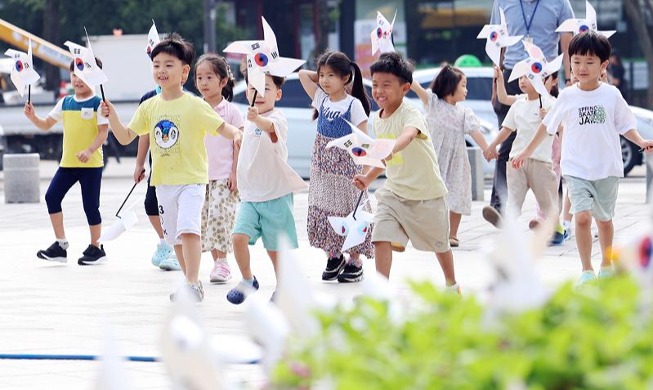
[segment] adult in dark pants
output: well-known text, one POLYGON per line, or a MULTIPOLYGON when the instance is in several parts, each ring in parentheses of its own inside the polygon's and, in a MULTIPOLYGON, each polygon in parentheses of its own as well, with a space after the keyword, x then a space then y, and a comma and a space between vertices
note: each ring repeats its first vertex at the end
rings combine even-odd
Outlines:
MULTIPOLYGON (((565 82, 569 85, 570 65, 567 50, 573 34, 568 32, 556 33, 555 29, 564 21, 575 16, 568 0, 494 0, 490 24, 500 24, 500 16, 499 9, 502 9, 505 15, 508 32, 510 36, 523 35, 523 40, 529 41, 540 47, 549 62, 558 56, 560 52, 564 53, 564 66, 565 82)), ((499 156, 496 162, 490 205, 483 208, 483 217, 497 227, 507 196, 506 171, 506 165, 515 135, 514 131, 507 140, 502 143, 499 149, 499 156)), ((501 66, 506 84, 506 90, 508 94, 521 94, 518 85, 518 80, 508 83, 509 76, 516 63, 529 56, 521 42, 502 49, 501 58, 501 66)), ((501 128, 509 107, 498 102, 493 95, 494 109, 498 118, 498 128, 501 128)))

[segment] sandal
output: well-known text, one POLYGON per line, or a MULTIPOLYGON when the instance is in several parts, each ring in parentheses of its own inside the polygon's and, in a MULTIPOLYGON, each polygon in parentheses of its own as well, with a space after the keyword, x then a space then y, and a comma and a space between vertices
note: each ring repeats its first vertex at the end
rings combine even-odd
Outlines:
POLYGON ((449 243, 451 247, 459 247, 460 244, 458 239, 455 237, 449 237, 449 243))

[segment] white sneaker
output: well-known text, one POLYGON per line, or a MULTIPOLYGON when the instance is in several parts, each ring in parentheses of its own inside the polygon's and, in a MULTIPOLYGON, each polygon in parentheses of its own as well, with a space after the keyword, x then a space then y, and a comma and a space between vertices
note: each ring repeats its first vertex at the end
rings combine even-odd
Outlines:
POLYGON ((216 284, 221 284, 225 283, 230 280, 232 276, 231 273, 229 264, 226 259, 223 261, 214 261, 214 266, 210 274, 210 282, 216 284))

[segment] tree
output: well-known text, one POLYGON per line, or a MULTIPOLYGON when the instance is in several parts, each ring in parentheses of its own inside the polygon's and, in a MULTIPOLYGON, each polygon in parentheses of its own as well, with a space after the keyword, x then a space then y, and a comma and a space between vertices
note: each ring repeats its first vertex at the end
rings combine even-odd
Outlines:
MULTIPOLYGON (((653 15, 653 0, 624 0, 624 4, 625 10, 635 30, 641 50, 644 55, 647 65, 649 85, 653 82, 653 29, 647 16, 653 15)), ((653 89, 649 86, 647 94, 646 104, 647 108, 651 108, 653 101, 653 89)))

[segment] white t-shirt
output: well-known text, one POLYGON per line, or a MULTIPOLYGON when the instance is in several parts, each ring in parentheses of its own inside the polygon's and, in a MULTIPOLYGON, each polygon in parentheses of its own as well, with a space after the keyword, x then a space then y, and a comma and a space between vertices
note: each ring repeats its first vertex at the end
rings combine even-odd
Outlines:
POLYGON ((562 90, 554 107, 547 115, 543 121, 549 133, 554 133, 557 129, 558 125, 562 123, 565 128, 562 142, 561 161, 561 168, 563 175, 569 175, 588 180, 598 180, 612 176, 623 177, 623 165, 619 135, 637 127, 636 119, 632 112, 616 87, 601 82, 599 87, 592 91, 583 91, 576 84, 562 90))
POLYGON ((317 88, 311 105, 319 111, 322 104, 323 106, 322 115, 326 116, 326 118, 331 120, 344 114, 351 105, 351 123, 356 126, 369 119, 360 101, 352 96, 348 94, 345 99, 340 100, 336 102, 332 102, 327 94, 322 89, 317 88))
MULTIPOLYGON (((207 134, 205 138, 205 146, 207 150, 208 162, 208 170, 209 180, 214 180, 227 179, 231 173, 234 155, 233 141, 225 137, 218 135, 216 136, 207 134)), ((235 105, 223 98, 222 100, 214 109, 223 119, 226 122, 238 128, 244 127, 244 121, 241 113, 235 105)))
MULTIPOLYGON (((501 126, 517 132, 516 136, 511 149, 510 156, 512 158, 525 149, 532 139, 542 121, 539 114, 540 106, 539 99, 532 100, 528 100, 527 96, 518 95, 517 99, 510 108, 501 126)), ((549 136, 541 143, 530 158, 545 162, 552 162, 552 147, 553 137, 549 136)), ((548 96, 542 96, 542 107, 549 111, 555 102, 555 98, 548 96)))
POLYGON ((238 187, 241 200, 249 202, 261 202, 276 199, 293 192, 298 192, 309 188, 303 180, 287 163, 288 155, 287 142, 288 126, 286 118, 281 111, 274 109, 261 115, 272 121, 277 137, 277 142, 273 143, 268 133, 257 128, 253 122, 246 121, 243 138, 238 161, 237 170, 238 187))

